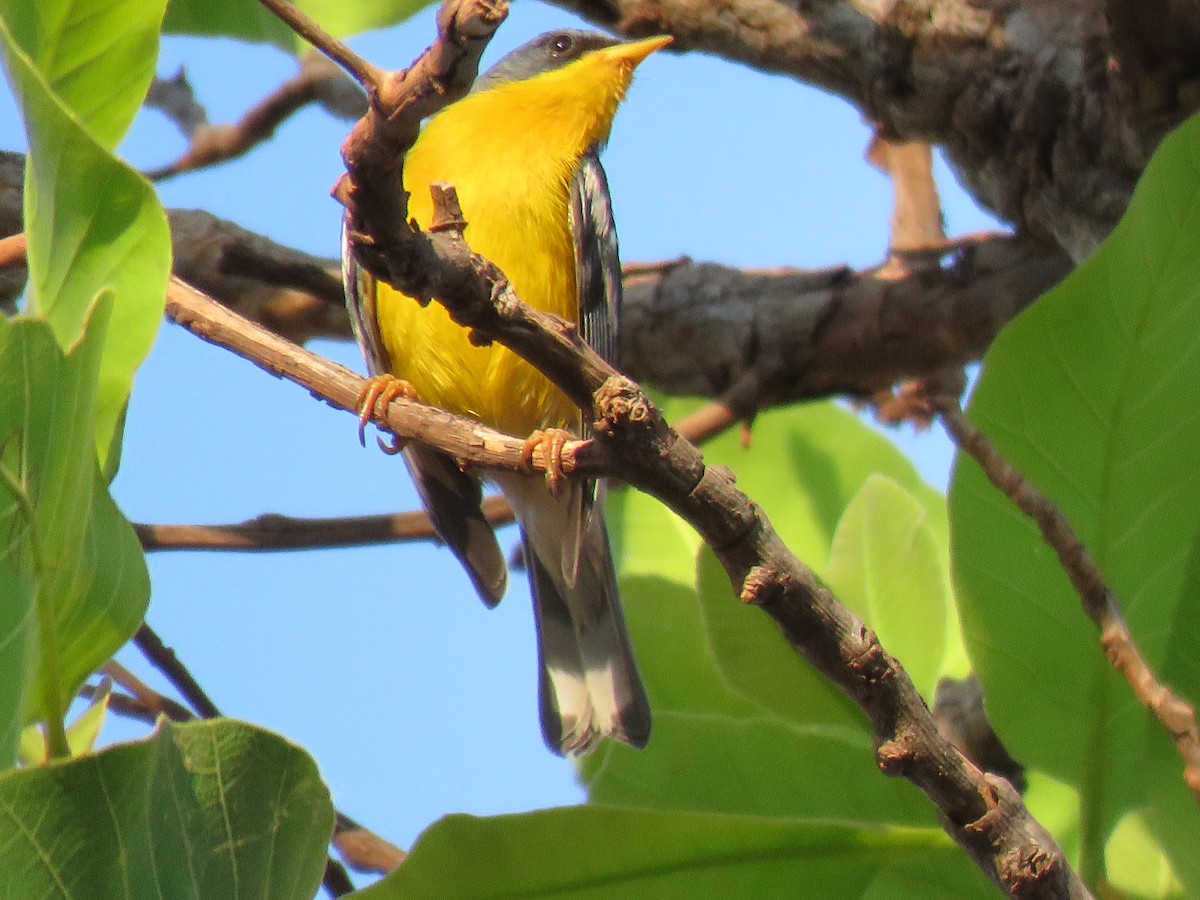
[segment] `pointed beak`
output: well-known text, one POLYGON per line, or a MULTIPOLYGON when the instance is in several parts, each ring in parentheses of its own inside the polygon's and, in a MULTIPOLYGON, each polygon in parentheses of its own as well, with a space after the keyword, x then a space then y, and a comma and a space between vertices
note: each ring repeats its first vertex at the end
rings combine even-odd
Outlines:
POLYGON ((673 38, 669 36, 657 36, 637 41, 620 43, 601 51, 615 61, 625 62, 632 67, 638 65, 651 54, 672 42, 673 38))

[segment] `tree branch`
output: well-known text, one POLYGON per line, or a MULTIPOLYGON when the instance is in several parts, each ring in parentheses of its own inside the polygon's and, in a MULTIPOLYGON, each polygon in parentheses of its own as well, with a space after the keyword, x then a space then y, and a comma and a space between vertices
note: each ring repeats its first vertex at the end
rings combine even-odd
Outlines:
MULTIPOLYGON (((134 527, 145 551, 196 550, 245 551, 263 551, 342 547, 435 540, 440 539, 423 509, 394 514, 330 518, 298 518, 267 514, 239 524, 207 525, 135 524, 134 527)), ((492 495, 484 499, 483 511, 489 522, 496 526, 513 522, 512 511, 501 495, 492 495)))
POLYGON ((322 55, 310 54, 301 58, 299 71, 256 104, 235 124, 210 125, 202 108, 196 103, 182 71, 169 81, 156 81, 147 102, 165 113, 189 139, 189 146, 179 158, 168 164, 145 173, 150 180, 158 181, 224 162, 242 155, 271 138, 279 126, 298 111, 315 102, 321 103, 329 110, 350 119, 360 118, 366 105, 365 97, 357 93, 357 104, 347 96, 345 75, 322 55))

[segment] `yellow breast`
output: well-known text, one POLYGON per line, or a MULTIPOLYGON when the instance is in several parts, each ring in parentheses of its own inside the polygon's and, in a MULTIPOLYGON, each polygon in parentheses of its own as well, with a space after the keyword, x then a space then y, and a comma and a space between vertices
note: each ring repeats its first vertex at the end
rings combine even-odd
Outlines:
MULTIPOLYGON (((533 159, 504 143, 503 134, 484 137, 463 118, 446 115, 432 121, 405 161, 405 185, 411 192, 410 213, 422 227, 427 227, 433 213, 427 185, 438 180, 455 185, 467 224, 465 236, 472 249, 497 264, 508 277, 519 297, 530 306, 578 321, 574 253, 569 221, 569 178, 578 157, 563 159, 543 152, 533 159)), ((538 428, 573 426, 579 418, 576 408, 534 368, 503 346, 475 347, 468 342, 466 330, 453 322, 436 302, 424 308, 383 284, 376 301, 380 329, 395 375, 411 382, 425 402, 467 415, 511 434, 526 434, 538 428)))
MULTIPOLYGON (((567 66, 527 80, 503 84, 465 97, 431 120, 405 160, 404 183, 411 193, 410 215, 425 228, 433 215, 428 185, 440 180, 455 185, 467 224, 465 237, 473 250, 496 263, 507 276, 521 299, 533 307, 578 322, 574 249, 569 220, 570 181, 582 155, 606 137, 615 111, 628 85, 633 63, 593 54, 567 66)), ((423 307, 382 283, 376 300, 380 332, 396 376, 410 381, 425 402, 471 417, 518 436, 543 427, 578 427, 580 413, 567 398, 523 360, 502 346, 476 347, 436 302, 423 307)))

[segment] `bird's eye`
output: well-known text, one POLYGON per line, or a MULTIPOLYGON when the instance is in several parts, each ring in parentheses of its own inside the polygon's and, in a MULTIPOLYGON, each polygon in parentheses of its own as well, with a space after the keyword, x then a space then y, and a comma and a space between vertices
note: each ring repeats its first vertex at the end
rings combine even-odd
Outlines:
POLYGON ((563 34, 555 37, 552 42, 552 50, 557 54, 563 54, 570 50, 573 46, 573 42, 570 36, 563 34))

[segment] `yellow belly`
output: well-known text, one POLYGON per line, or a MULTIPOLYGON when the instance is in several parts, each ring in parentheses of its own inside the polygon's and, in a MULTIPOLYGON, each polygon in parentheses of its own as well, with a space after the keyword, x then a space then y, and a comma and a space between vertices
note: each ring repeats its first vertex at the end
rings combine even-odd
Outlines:
MULTIPOLYGON (((499 149, 489 153, 469 137, 438 129, 439 120, 434 119, 406 158, 405 187, 411 192, 410 215, 426 228, 433 212, 427 185, 438 179, 455 185, 467 224, 464 236, 473 250, 494 262, 505 272, 520 298, 532 307, 578 321, 573 244, 568 220, 570 163, 539 167, 499 149)), ((543 427, 578 428, 579 413, 572 403, 533 367, 503 346, 475 347, 468 342, 466 330, 454 323, 436 301, 423 308, 387 285, 378 284, 377 311, 380 330, 395 375, 412 383, 424 402, 472 417, 510 434, 522 435, 543 427)))

